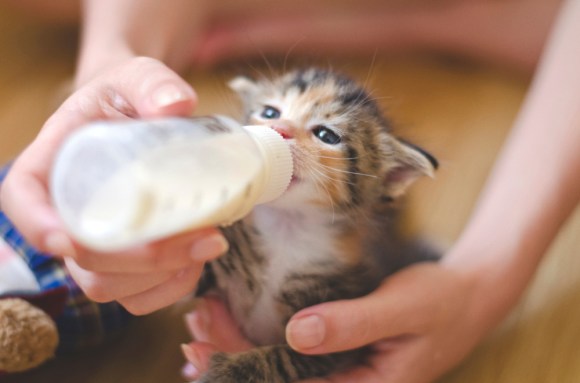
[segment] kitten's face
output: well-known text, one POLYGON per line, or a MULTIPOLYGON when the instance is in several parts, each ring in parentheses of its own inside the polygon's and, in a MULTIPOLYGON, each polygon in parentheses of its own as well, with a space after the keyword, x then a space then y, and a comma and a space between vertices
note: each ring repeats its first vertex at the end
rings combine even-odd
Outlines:
POLYGON ((267 124, 282 134, 289 142, 293 152, 295 168, 293 181, 289 189, 281 199, 282 203, 309 204, 336 209, 346 209, 360 206, 380 198, 395 198, 420 174, 432 174, 435 163, 432 157, 414 147, 401 143, 390 134, 388 123, 382 116, 376 104, 361 87, 349 79, 331 72, 313 69, 302 71, 294 71, 273 79, 255 82, 243 77, 236 78, 229 85, 241 95, 246 113, 246 124, 267 124))

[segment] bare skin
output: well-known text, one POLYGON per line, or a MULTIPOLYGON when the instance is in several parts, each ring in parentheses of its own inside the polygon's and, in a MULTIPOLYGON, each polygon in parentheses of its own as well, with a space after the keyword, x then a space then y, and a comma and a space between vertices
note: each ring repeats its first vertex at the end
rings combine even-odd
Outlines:
MULTIPOLYGON (((270 2, 259 0, 243 1, 228 0, 219 2, 199 1, 186 6, 172 5, 176 12, 189 19, 181 24, 175 16, 172 20, 176 25, 190 24, 190 31, 183 30, 185 38, 191 45, 171 67, 178 70, 194 62, 208 65, 237 57, 267 53, 285 54, 291 46, 295 53, 323 52, 327 54, 368 55, 376 50, 390 52, 397 50, 424 50, 445 51, 529 71, 534 70, 562 0, 514 0, 498 2, 475 0, 440 0, 435 2, 422 0, 409 1, 395 0, 387 1, 367 0, 364 5, 342 0, 335 1, 321 0, 316 1, 270 2)), ((47 3, 30 0, 2 0, 7 4, 47 21, 63 23, 77 23, 82 15, 79 2, 63 0, 47 3)), ((168 64, 169 58, 149 47, 137 48, 133 54, 155 57, 168 64)), ((125 13, 116 11, 120 18, 126 18, 125 13)), ((102 19, 113 17, 114 13, 107 13, 102 19)), ((113 31, 114 39, 118 41, 118 31, 113 31)), ((129 1, 126 8, 133 7, 129 1)), ((160 9, 168 7, 162 3, 160 9)))
MULTIPOLYGON (((580 6, 577 1, 568 1, 556 23, 561 0, 468 1, 422 2, 369 2, 367 7, 348 8, 350 2, 306 1, 274 4, 266 1, 224 2, 173 0, 171 6, 161 0, 85 0, 83 37, 76 79, 77 90, 47 122, 35 141, 19 156, 0 193, 2 207, 33 245, 64 257, 75 278, 91 298, 101 301, 117 300, 135 313, 147 313, 172 303, 192 289, 204 261, 220 255, 227 246, 215 230, 191 233, 127 252, 115 254, 95 254, 70 240, 53 209, 46 189, 48 170, 58 144, 78 125, 95 118, 120 118, 190 113, 196 105, 196 93, 175 73, 194 63, 208 65, 228 59, 258 54, 313 53, 372 55, 374 51, 415 50, 440 50, 506 65, 530 72, 538 66, 532 89, 467 228, 441 264, 412 266, 386 281, 375 293, 361 299, 314 306, 296 314, 287 327, 287 341, 300 352, 325 353, 375 343, 376 353, 369 365, 325 381, 427 383, 456 364, 509 312, 534 273, 540 259, 580 197, 580 149, 580 117, 576 111, 580 102, 580 59, 576 44, 580 6), (528 170, 540 168, 551 176, 531 195, 525 192, 536 179, 528 170), (496 222, 499 218, 512 230, 497 232, 496 222), (32 218, 24 212, 32 209, 38 213, 32 218), (486 241, 492 233, 495 239, 493 246, 486 241), (549 137, 544 134, 547 125, 552 128, 549 137), (319 342, 309 341, 314 333, 319 342), (506 206, 512 214, 505 218, 506 206), (350 312, 348 318, 336 314, 350 312), (516 184, 512 175, 520 175, 516 184), (537 204, 538 198, 549 203, 537 204)), ((190 346, 202 361, 214 350, 246 344, 233 334, 234 343, 227 344, 206 326, 193 331, 198 341, 190 346)), ((210 302, 212 323, 230 332, 227 313, 210 302)), ((205 367, 188 353, 198 373, 205 367)))

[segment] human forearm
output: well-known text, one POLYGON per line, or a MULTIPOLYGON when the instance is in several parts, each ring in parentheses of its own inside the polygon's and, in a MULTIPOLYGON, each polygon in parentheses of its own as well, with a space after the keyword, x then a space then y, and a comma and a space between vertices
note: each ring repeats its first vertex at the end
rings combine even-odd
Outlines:
POLYGON ((203 19, 201 12, 205 10, 202 6, 203 2, 184 0, 175 0, 168 4, 161 0, 84 0, 83 5, 83 22, 82 37, 76 77, 76 86, 81 85, 107 69, 135 56, 149 56, 160 60, 177 70, 182 69, 190 58, 195 44, 195 35, 203 19))
POLYGON ((580 26, 576 22, 580 17, 580 2, 569 1, 562 9, 558 23, 553 32, 533 84, 512 132, 469 224, 455 247, 445 261, 449 266, 462 269, 478 280, 479 295, 482 299, 478 316, 492 324, 502 317, 517 300, 533 276, 539 262, 564 222, 580 200, 580 81, 580 51, 577 47, 577 37, 580 33, 580 26))

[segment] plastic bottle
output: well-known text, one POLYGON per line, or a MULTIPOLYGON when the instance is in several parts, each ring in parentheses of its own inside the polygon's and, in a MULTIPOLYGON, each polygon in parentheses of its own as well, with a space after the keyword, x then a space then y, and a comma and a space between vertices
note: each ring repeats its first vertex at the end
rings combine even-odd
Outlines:
POLYGON ((243 127, 233 120, 222 116, 191 118, 169 118, 154 120, 105 121, 92 123, 71 135, 58 152, 51 175, 51 194, 56 208, 72 236, 83 245, 98 251, 113 251, 156 240, 191 229, 217 225, 226 225, 244 217, 257 204, 268 202, 280 196, 290 184, 293 168, 291 152, 287 143, 277 132, 266 126, 243 127))

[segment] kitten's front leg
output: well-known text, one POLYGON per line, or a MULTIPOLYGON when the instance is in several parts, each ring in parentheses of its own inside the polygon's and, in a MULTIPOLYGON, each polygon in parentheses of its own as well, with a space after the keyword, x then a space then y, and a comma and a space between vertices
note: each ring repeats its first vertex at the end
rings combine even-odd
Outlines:
POLYGON ((339 353, 323 355, 306 355, 298 353, 286 345, 277 345, 255 348, 246 352, 234 354, 216 353, 211 360, 209 371, 200 378, 196 383, 291 383, 299 380, 326 376, 339 370, 343 370, 359 362, 366 354, 366 350, 361 349, 339 353))

